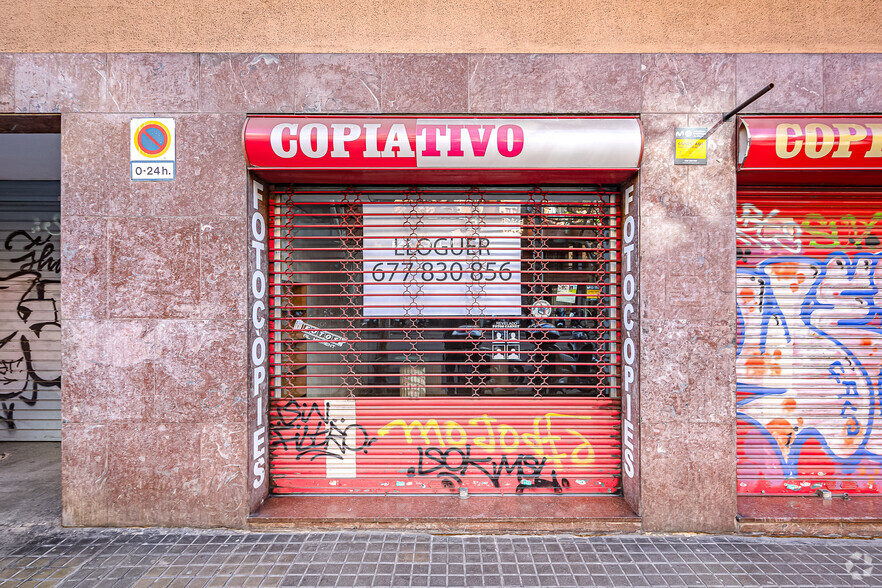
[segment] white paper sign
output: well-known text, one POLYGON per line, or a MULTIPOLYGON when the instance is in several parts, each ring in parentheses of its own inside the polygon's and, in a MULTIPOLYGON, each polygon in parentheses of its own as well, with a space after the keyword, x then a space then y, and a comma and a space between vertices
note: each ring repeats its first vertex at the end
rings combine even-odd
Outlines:
POLYGON ((521 279, 519 203, 496 203, 479 205, 425 204, 369 204, 363 206, 364 232, 364 316, 369 317, 423 316, 521 316, 521 279))

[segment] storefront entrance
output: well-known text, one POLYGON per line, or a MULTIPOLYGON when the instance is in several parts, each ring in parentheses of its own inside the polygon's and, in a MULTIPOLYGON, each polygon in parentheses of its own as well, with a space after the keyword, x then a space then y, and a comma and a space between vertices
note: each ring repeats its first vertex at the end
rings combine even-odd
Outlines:
POLYGON ((61 292, 60 119, 55 116, 39 117, 4 115, 0 117, 0 441, 61 441, 61 292))
POLYGON ((245 150, 253 180, 249 200, 251 336, 252 499, 257 506, 266 495, 309 495, 574 495, 620 494, 635 502, 637 390, 637 270, 634 178, 642 155, 642 133, 635 117, 329 117, 254 115, 245 123, 245 150))
POLYGON ((879 172, 882 142, 882 123, 878 117, 746 117, 742 122, 742 166, 739 175, 737 231, 738 377, 738 492, 743 495, 879 494, 882 490, 882 432, 879 427, 882 326, 879 315, 882 280, 882 176, 879 172))

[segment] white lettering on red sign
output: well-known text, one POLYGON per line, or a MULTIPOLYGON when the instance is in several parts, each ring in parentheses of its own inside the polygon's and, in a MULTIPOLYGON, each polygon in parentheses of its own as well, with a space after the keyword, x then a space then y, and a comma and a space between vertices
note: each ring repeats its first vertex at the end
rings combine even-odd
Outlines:
POLYGON ((339 124, 331 124, 333 141, 333 149, 331 153, 331 157, 348 157, 349 153, 346 148, 346 144, 359 138, 362 132, 360 126, 356 124, 345 123, 339 124))
MULTIPOLYGON (((266 309, 267 283, 265 271, 261 266, 262 257, 266 249, 267 232, 265 219, 259 209, 265 195, 264 186, 255 180, 252 186, 252 196, 250 204, 251 220, 251 244, 255 262, 251 280, 253 302, 251 311, 252 325, 254 332, 250 356, 252 372, 253 389, 252 394, 256 401, 257 418, 255 423, 258 428, 254 433, 252 445, 252 461, 253 487, 258 488, 265 483, 266 476, 266 455, 267 448, 265 436, 264 413, 262 387, 267 381, 265 362, 267 358, 267 346, 262 330, 266 324, 266 309)), ((283 141, 284 132, 291 133, 289 128, 279 130, 277 141, 283 141)), ((287 125, 287 127, 295 127, 298 125, 287 125)))
POLYGON ((255 168, 296 169, 431 169, 435 170, 454 169, 497 170, 590 169, 619 170, 637 168, 642 146, 639 122, 635 118, 567 117, 507 118, 455 117, 326 117, 266 115, 250 117, 246 124, 244 142, 249 165, 255 168))
POLYGON ((624 397, 623 426, 623 450, 622 462, 624 473, 629 478, 633 478, 635 473, 634 422, 632 412, 632 397, 635 391, 635 367, 637 358, 636 347, 633 339, 636 325, 635 317, 634 299, 636 292, 636 263, 631 264, 636 242, 636 233, 637 229, 634 211, 632 205, 634 198, 634 186, 629 186, 624 193, 624 245, 623 252, 624 262, 623 271, 624 275, 623 286, 624 293, 623 321, 625 329, 623 347, 623 385, 624 397))
POLYGON ((516 124, 433 124, 417 125, 416 145, 412 145, 410 136, 404 124, 399 123, 391 124, 386 133, 378 133, 382 125, 378 123, 355 124, 351 123, 332 124, 310 123, 299 128, 299 123, 279 123, 270 132, 270 144, 275 155, 282 158, 293 158, 299 152, 312 159, 324 158, 330 150, 331 158, 345 158, 355 156, 369 158, 457 157, 471 156, 480 158, 497 155, 508 158, 516 157, 523 151, 525 142, 524 128, 516 124), (362 137, 366 137, 363 142, 356 141, 362 137), (359 149, 360 153, 354 153, 353 149, 359 149))

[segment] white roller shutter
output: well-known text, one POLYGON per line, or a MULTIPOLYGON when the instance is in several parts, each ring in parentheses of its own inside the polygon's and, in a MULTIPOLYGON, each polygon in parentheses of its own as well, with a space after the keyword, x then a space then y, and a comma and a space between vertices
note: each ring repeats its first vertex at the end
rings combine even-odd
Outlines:
POLYGON ((60 222, 59 181, 12 182, 0 182, 0 441, 60 441, 61 383, 60 280, 60 222))

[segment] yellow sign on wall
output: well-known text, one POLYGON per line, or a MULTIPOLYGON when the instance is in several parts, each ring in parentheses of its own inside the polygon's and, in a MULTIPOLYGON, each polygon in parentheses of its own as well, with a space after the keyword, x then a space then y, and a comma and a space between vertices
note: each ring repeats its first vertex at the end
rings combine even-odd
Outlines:
POLYGON ((675 131, 675 164, 684 165, 706 165, 707 161, 707 148, 705 136, 707 132, 707 128, 695 127, 677 127, 675 131))

